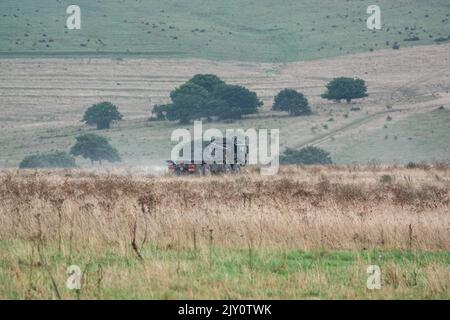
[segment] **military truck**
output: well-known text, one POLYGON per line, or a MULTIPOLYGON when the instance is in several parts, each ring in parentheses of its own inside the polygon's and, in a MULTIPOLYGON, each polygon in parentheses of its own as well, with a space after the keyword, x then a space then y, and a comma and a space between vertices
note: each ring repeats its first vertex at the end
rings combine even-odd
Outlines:
POLYGON ((176 161, 170 160, 166 161, 168 166, 169 172, 177 176, 186 175, 206 175, 222 173, 240 173, 243 166, 244 167, 248 164, 249 148, 247 139, 241 144, 236 136, 232 138, 227 138, 213 139, 208 143, 202 143, 202 156, 200 160, 195 160, 191 151, 190 158, 176 161))

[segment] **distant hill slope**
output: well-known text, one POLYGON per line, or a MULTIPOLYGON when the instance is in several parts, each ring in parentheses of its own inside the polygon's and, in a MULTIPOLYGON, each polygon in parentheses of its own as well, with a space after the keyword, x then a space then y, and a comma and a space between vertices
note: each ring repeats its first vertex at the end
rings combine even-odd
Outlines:
POLYGON ((383 29, 374 33, 366 28, 367 8, 370 3, 358 0, 339 1, 335 0, 260 0, 256 1, 228 0, 174 0, 162 1, 130 0, 76 0, 82 11, 82 29, 78 31, 66 30, 66 8, 74 2, 65 0, 1 0, 0 5, 0 56, 16 57, 85 56, 112 55, 116 56, 202 58, 206 59, 273 62, 285 62, 323 58, 386 48, 397 42, 402 46, 429 44, 440 38, 445 43, 450 35, 449 24, 450 4, 448 0, 379 0, 374 2, 381 6, 383 29), (405 41, 405 39, 416 39, 416 41, 405 41))
POLYGON ((392 123, 385 121, 385 127, 381 126, 372 132, 367 132, 364 127, 360 128, 360 134, 348 135, 339 139, 338 143, 330 141, 321 146, 322 147, 333 152, 335 161, 339 163, 350 163, 356 160, 354 154, 358 154, 357 161, 364 163, 376 160, 385 163, 406 163, 410 161, 419 162, 419 161, 450 160, 450 129, 449 125, 450 121, 450 109, 439 110, 436 106, 423 112, 411 114, 405 117, 394 115, 391 117, 401 117, 400 121, 392 123))

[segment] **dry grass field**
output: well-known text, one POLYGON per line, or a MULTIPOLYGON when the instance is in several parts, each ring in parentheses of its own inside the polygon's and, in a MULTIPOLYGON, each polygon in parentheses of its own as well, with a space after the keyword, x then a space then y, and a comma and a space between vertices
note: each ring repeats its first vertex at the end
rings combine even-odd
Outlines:
POLYGON ((263 177, 252 167, 243 175, 181 178, 149 175, 116 170, 111 172, 63 171, 2 171, 0 179, 0 298, 165 298, 431 298, 448 299, 450 295, 450 168, 444 162, 415 168, 375 166, 283 167, 277 176, 263 177), (83 272, 83 288, 76 292, 65 289, 66 269, 71 264, 79 265, 83 272), (374 291, 366 289, 366 267, 371 264, 380 265, 382 272, 383 289, 374 291))

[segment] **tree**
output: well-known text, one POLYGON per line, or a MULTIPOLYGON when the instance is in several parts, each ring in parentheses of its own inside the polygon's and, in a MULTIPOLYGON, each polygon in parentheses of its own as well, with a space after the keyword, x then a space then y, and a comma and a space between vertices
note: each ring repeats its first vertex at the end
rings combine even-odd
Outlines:
POLYGON ((237 119, 246 114, 256 113, 258 108, 263 104, 254 92, 250 91, 244 87, 233 85, 228 85, 218 77, 211 74, 197 74, 184 84, 174 90, 170 94, 171 104, 154 106, 152 113, 157 115, 158 119, 166 119, 172 121, 179 120, 180 124, 186 124, 195 119, 217 117, 223 119, 237 119))
POLYGON ((97 104, 96 104, 87 109, 82 120, 84 122, 89 125, 97 125, 97 130, 105 129, 109 129, 112 121, 119 120, 123 118, 122 114, 118 111, 117 107, 109 102, 102 102, 97 104))
POLYGON ((219 117, 226 111, 230 109, 230 107, 227 102, 221 99, 217 99, 213 97, 207 101, 207 102, 205 106, 205 110, 207 110, 206 117, 210 118, 213 117, 219 117))
POLYGON ((75 159, 66 152, 58 151, 47 153, 27 156, 23 159, 19 165, 20 168, 70 168, 75 167, 75 159))
POLYGON ((74 156, 81 156, 86 159, 91 159, 89 160, 93 163, 98 160, 101 165, 103 159, 110 162, 117 162, 121 161, 120 157, 116 149, 110 145, 107 139, 98 135, 94 134, 85 134, 80 136, 76 137, 76 141, 75 145, 71 147, 70 153, 74 156))
POLYGON ((255 92, 253 92, 242 86, 234 85, 225 85, 220 86, 216 88, 214 95, 214 100, 221 100, 225 102, 221 108, 216 109, 216 114, 219 118, 224 119, 240 119, 242 115, 257 113, 258 112, 258 108, 262 106, 263 104, 258 98, 255 92))
POLYGON ((204 106, 209 96, 208 90, 192 82, 188 81, 170 93, 172 104, 166 106, 166 116, 169 121, 178 120, 182 124, 187 124, 191 120, 199 118, 206 113, 204 106))
POLYGON ((207 90, 201 86, 198 85, 192 82, 188 81, 177 88, 170 93, 170 96, 172 100, 172 102, 175 102, 175 100, 184 98, 186 96, 197 96, 203 98, 207 98, 209 94, 207 90))
POLYGON ((326 93, 322 94, 322 98, 339 101, 343 99, 350 103, 352 99, 364 98, 368 96, 367 92, 367 88, 363 79, 357 79, 342 77, 339 78, 336 78, 327 84, 327 89, 326 93))
POLYGON ((275 98, 272 110, 279 111, 288 111, 290 116, 308 115, 311 114, 311 110, 309 106, 308 101, 303 94, 296 91, 292 89, 285 89, 280 91, 275 98))
POLYGON ((170 104, 159 105, 155 104, 152 110, 152 114, 156 114, 156 118, 161 121, 164 120, 166 120, 166 114, 170 107, 170 104))
POLYGON ((188 95, 184 96, 178 96, 171 105, 167 108, 166 117, 169 121, 179 120, 179 124, 188 124, 191 120, 200 118, 200 117, 207 112, 203 108, 205 104, 206 99, 200 96, 196 95, 188 95))
POLYGON ((207 90, 209 94, 212 94, 215 90, 218 87, 225 84, 226 83, 217 76, 212 74, 198 74, 193 77, 193 78, 189 80, 189 82, 194 83, 202 87, 207 90))
POLYGON ((329 153, 322 149, 313 146, 309 146, 300 150, 290 149, 292 148, 287 148, 280 157, 280 164, 295 164, 308 165, 319 164, 323 165, 332 164, 332 161, 329 153))

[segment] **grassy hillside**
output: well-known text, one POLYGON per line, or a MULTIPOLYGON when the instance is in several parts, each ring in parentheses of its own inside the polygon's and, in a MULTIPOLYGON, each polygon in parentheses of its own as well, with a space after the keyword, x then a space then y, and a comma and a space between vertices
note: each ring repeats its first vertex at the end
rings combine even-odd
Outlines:
MULTIPOLYGON (((383 163, 395 163, 404 164, 412 161, 416 162, 437 160, 441 161, 450 159, 450 132, 448 124, 450 123, 450 110, 431 110, 418 114, 411 112, 404 115, 396 112, 378 114, 372 111, 368 114, 364 112, 350 112, 350 105, 337 107, 333 114, 323 107, 314 109, 316 114, 310 117, 294 118, 285 117, 274 118, 269 116, 246 119, 229 124, 215 122, 203 124, 204 130, 215 128, 225 131, 230 128, 281 128, 281 149, 288 147, 299 147, 341 128, 362 122, 368 117, 375 120, 370 125, 378 127, 374 130, 369 130, 369 124, 362 124, 340 136, 332 137, 318 146, 330 152, 334 162, 341 164, 350 163, 366 163, 377 160, 383 163), (386 117, 393 117, 392 121, 387 121, 386 117), (400 116, 406 118, 397 121, 400 116), (348 114, 348 118, 343 116, 348 114)), ((170 158, 170 153, 174 143, 169 142, 172 131, 180 127, 177 123, 163 122, 151 122, 143 120, 128 120, 108 130, 99 131, 82 125, 71 125, 62 127, 26 126, 21 129, 5 129, 0 137, 0 145, 3 152, 0 158, 0 166, 15 167, 26 155, 55 150, 69 150, 74 143, 77 135, 88 132, 100 134, 107 137, 119 151, 123 159, 123 165, 134 166, 164 165, 164 161, 170 158)), ((80 158, 76 161, 81 165, 90 165, 80 158)), ((192 132, 193 125, 186 126, 192 132)), ((379 108, 375 108, 376 112, 381 112, 379 108)))
POLYGON ((395 123, 388 121, 376 131, 366 135, 357 136, 339 141, 339 146, 334 142, 330 142, 322 146, 328 149, 337 149, 333 151, 335 160, 339 163, 348 163, 353 161, 355 157, 351 155, 359 154, 358 160, 362 162, 366 162, 377 159, 383 162, 394 163, 405 163, 409 161, 419 161, 440 160, 449 159, 450 155, 450 131, 449 127, 450 119, 450 110, 435 110, 430 112, 412 115, 395 123))
POLYGON ((194 0, 188 1, 100 0, 96 1, 82 0, 76 1, 82 11, 82 30, 66 30, 66 8, 73 2, 65 0, 20 0, 2 0, 0 4, 0 56, 90 56, 105 55, 143 57, 194 57, 220 60, 224 59, 254 61, 291 61, 322 58, 389 47, 396 41, 402 46, 434 43, 434 39, 450 37, 449 20, 450 5, 447 0, 432 0, 428 1, 406 0, 391 1, 385 0, 375 1, 382 9, 383 30, 375 32, 368 31, 366 24, 368 3, 358 0, 337 1, 333 0, 287 0, 282 2, 275 0, 243 1, 194 0), (419 41, 403 41, 412 37, 418 37, 419 41))

